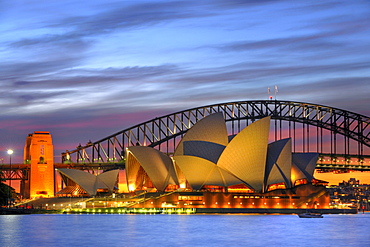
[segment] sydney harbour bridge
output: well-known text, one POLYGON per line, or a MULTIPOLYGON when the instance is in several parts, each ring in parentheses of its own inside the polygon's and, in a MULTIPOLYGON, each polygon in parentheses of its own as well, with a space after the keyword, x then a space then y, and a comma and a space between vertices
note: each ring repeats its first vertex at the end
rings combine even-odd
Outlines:
MULTIPOLYGON (((275 100, 257 100, 255 101, 239 101, 203 106, 177 112, 156 118, 136 125, 94 142, 90 142, 83 146, 79 145, 76 149, 62 153, 62 161, 54 164, 55 168, 65 167, 96 172, 117 168, 124 169, 125 165, 125 149, 130 146, 140 145, 154 147, 167 154, 173 153, 177 144, 182 137, 196 122, 209 115, 218 112, 222 112, 227 125, 229 135, 234 135, 253 122, 267 116, 271 116, 271 122, 270 141, 274 141, 287 138, 292 138, 292 151, 300 153, 305 152, 315 152, 320 154, 316 169, 323 172, 327 171, 344 172, 351 170, 370 171, 370 117, 356 113, 332 107, 310 103, 275 100)), ((26 180, 29 168, 27 165, 14 165, 10 167, 3 166, 4 178, 14 180, 26 180)))
POLYGON ((266 116, 271 116, 272 121, 271 128, 272 132, 271 141, 287 138, 292 138, 293 152, 316 152, 321 154, 316 169, 343 169, 370 170, 370 164, 368 160, 370 156, 370 118, 360 114, 322 105, 298 102, 270 100, 261 101, 241 101, 203 106, 170 114, 147 121, 126 129, 95 142, 88 143, 84 146, 79 146, 75 149, 62 154, 62 163, 69 163, 76 166, 94 164, 104 166, 124 164, 126 147, 138 145, 154 147, 165 153, 171 154, 182 137, 195 123, 206 116, 218 112, 222 112, 230 135, 236 134, 251 123, 266 116))

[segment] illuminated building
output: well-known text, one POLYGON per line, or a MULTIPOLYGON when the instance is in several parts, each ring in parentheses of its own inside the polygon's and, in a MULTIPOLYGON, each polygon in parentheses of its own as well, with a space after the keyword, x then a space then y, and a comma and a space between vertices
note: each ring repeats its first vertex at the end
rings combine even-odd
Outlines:
POLYGON ((40 197, 50 197, 54 196, 54 158, 53 150, 52 137, 49 132, 43 131, 37 131, 27 136, 25 145, 24 150, 24 160, 26 164, 30 164, 30 169, 29 180, 22 182, 21 186, 22 188, 21 190, 25 192, 25 197, 31 198, 40 197))
POLYGON ((270 126, 270 116, 252 123, 235 136, 228 136, 225 122, 221 113, 215 113, 197 122, 184 136, 178 145, 172 158, 153 148, 142 146, 127 147, 126 164, 127 183, 130 192, 147 192, 147 198, 137 199, 133 207, 178 207, 211 208, 329 208, 330 197, 327 191, 313 176, 318 154, 314 153, 291 153, 291 139, 285 139, 270 143, 268 141, 270 126))

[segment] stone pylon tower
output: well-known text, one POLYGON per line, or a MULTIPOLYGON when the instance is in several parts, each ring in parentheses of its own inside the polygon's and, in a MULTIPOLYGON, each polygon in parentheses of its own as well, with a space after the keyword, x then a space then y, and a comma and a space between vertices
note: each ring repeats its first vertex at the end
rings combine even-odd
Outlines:
POLYGON ((55 177, 54 164, 54 153, 52 141, 52 138, 49 132, 43 131, 35 131, 35 132, 27 136, 24 151, 24 160, 26 164, 30 164, 30 169, 28 181, 21 185, 24 192, 24 196, 28 198, 43 197, 54 197, 54 181, 55 177))

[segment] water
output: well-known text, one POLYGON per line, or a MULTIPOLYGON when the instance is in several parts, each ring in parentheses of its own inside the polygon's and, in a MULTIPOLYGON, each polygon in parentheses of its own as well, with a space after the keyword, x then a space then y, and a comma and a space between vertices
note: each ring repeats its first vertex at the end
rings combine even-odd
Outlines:
POLYGON ((324 218, 302 219, 295 215, 0 215, 0 246, 25 246, 29 247, 36 246, 146 246, 276 246, 370 246, 370 213, 353 215, 324 215, 324 218))

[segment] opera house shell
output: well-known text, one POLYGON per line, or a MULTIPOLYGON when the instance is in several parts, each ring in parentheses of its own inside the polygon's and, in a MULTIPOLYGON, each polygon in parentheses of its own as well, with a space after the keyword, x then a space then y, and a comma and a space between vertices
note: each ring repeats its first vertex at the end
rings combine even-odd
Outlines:
POLYGON ((171 195, 158 200, 152 199, 151 206, 163 207, 165 203, 177 206, 208 207, 245 207, 245 203, 256 206, 260 205, 271 206, 271 199, 267 204, 265 198, 272 198, 279 199, 276 205, 287 207, 295 207, 312 204, 328 207, 329 197, 324 187, 318 185, 313 175, 318 155, 317 153, 292 153, 291 139, 284 139, 269 143, 270 117, 263 118, 251 124, 234 136, 228 136, 227 128, 222 113, 215 113, 200 120, 191 128, 187 132, 179 143, 174 153, 171 157, 154 148, 143 146, 136 146, 128 147, 126 151, 126 169, 127 185, 130 192, 141 191, 162 193, 172 191, 171 195), (264 198, 256 202, 255 198, 264 198), (253 203, 249 200, 253 198, 253 203))
POLYGON ((255 122, 244 129, 229 141, 225 122, 221 113, 216 113, 201 120, 189 130, 178 145, 172 157, 167 156, 156 149, 144 146, 135 146, 127 148, 127 158, 126 167, 128 187, 131 191, 151 188, 162 192, 170 185, 199 191, 206 186, 216 186, 223 187, 226 191, 230 186, 242 185, 254 192, 266 192, 274 185, 280 188, 291 188, 297 183, 308 183, 312 181, 318 153, 311 153, 291 154, 291 139, 284 139, 268 144, 268 138, 270 126, 270 116, 255 122))
POLYGON ((111 194, 114 190, 117 182, 119 170, 118 169, 105 172, 98 175, 91 174, 80 170, 72 169, 59 168, 57 170, 61 176, 64 182, 67 186, 56 194, 59 196, 75 195, 96 196, 98 192, 103 192, 109 194, 111 194))
MULTIPOLYGON (((154 148, 145 146, 131 146, 126 149, 125 172, 128 192, 121 196, 128 199, 125 203, 125 207, 141 208, 157 208, 172 207, 180 209, 193 208, 198 210, 202 208, 209 210, 216 209, 284 209, 329 208, 330 199, 329 194, 325 188, 313 175, 318 157, 318 153, 292 153, 291 139, 284 139, 269 143, 270 117, 266 117, 252 123, 234 136, 229 136, 222 113, 215 113, 202 119, 189 129, 178 144, 172 155, 165 154, 154 148)), ((67 187, 56 194, 63 196, 75 195, 99 196, 99 191, 107 195, 113 192, 117 182, 118 170, 108 171, 96 176, 79 170, 69 169, 58 169, 67 187)))

